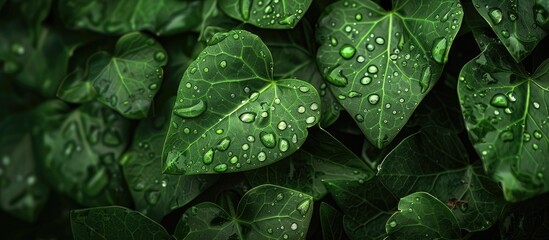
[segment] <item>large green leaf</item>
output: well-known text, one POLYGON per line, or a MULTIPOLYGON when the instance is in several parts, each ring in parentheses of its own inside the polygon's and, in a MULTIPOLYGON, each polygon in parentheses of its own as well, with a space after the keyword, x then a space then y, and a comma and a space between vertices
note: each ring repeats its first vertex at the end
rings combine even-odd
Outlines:
POLYGON ((344 232, 343 225, 343 214, 328 204, 322 201, 320 208, 320 218, 322 229, 323 240, 343 240, 348 239, 344 232))
POLYGON ((96 96, 98 100, 128 118, 143 118, 147 116, 153 98, 156 94, 162 81, 163 73, 161 67, 167 63, 166 53, 163 47, 151 37, 137 32, 124 35, 118 41, 113 55, 103 51, 97 52, 89 58, 85 75, 77 71, 68 76, 60 87, 58 96, 69 102, 79 102, 88 100, 96 96), (90 88, 90 84, 94 87, 95 91, 90 88))
POLYGON ((298 22, 302 18, 313 0, 283 0, 265 1, 241 0, 237 1, 231 0, 218 0, 220 8, 228 15, 243 22, 262 28, 273 29, 289 29, 295 27, 298 22))
POLYGON ((257 36, 245 31, 232 31, 218 34, 215 38, 188 68, 181 81, 163 151, 164 173, 187 174, 234 172, 253 169, 273 163, 295 152, 307 137, 307 128, 318 123, 320 116, 320 99, 315 88, 307 82, 295 79, 273 80, 272 65, 272 58, 269 50, 257 36))
POLYGON ((447 201, 458 221, 461 227, 469 231, 480 231, 489 228, 499 217, 505 204, 498 186, 485 176, 481 164, 469 164, 465 149, 458 136, 449 131, 442 128, 427 128, 405 139, 387 156, 379 167, 379 177, 386 187, 398 197, 403 197, 415 192, 428 192, 442 201, 447 201), (450 204, 459 201, 459 207, 450 204))
POLYGON ((305 239, 313 211, 313 201, 312 196, 293 190, 273 185, 262 185, 248 191, 239 202, 235 213, 234 206, 228 212, 216 204, 208 202, 201 203, 187 210, 183 215, 176 228, 175 235, 178 239, 292 239, 305 239))
POLYGON ((447 206, 435 197, 425 192, 416 192, 404 197, 400 199, 398 206, 398 211, 389 218, 386 225, 386 230, 390 237, 396 239, 460 239, 460 229, 457 221, 453 214, 447 206))
POLYGON ((549 59, 541 64, 534 74, 530 75, 519 65, 515 63, 503 47, 493 42, 477 57, 465 65, 461 71, 458 86, 459 95, 463 114, 469 134, 469 138, 483 161, 485 170, 494 180, 501 182, 505 197, 509 201, 519 201, 549 191, 549 171, 547 153, 549 149, 549 127, 548 123, 549 107, 549 59))
POLYGON ((132 145, 129 150, 125 153, 121 161, 124 175, 135 203, 136 209, 155 220, 160 221, 165 215, 173 210, 186 204, 192 200, 214 183, 217 179, 217 175, 204 175, 184 176, 168 175, 162 174, 161 163, 161 153, 164 139, 168 128, 169 114, 171 104, 165 104, 164 108, 162 112, 153 118, 149 118, 142 121, 136 129, 132 145))
POLYGON ((103 207, 75 210, 71 211, 70 215, 71 219, 71 226, 75 240, 98 239, 140 240, 168 240, 172 238, 161 225, 155 222, 138 212, 123 207, 115 206, 103 207))
POLYGON ((386 235, 385 224, 387 220, 395 210, 398 200, 383 185, 376 176, 367 182, 358 181, 340 180, 328 180, 324 181, 329 192, 345 215, 343 221, 344 230, 351 239, 361 240, 367 235, 369 239, 385 239, 386 235))
POLYGON ((549 3, 545 0, 531 0, 511 1, 489 0, 473 0, 476 9, 491 27, 516 62, 520 62, 531 53, 540 41, 546 36, 549 29, 549 3))
POLYGON ((136 0, 118 1, 102 0, 98 1, 94 0, 69 0, 59 2, 58 9, 61 18, 67 27, 74 29, 84 29, 107 34, 117 34, 119 35, 135 31, 146 30, 150 31, 158 35, 166 35, 191 30, 195 28, 200 24, 201 16, 202 2, 198 0, 190 0, 186 1, 176 0, 136 0))
POLYGON ((379 148, 386 146, 398 133, 410 117, 416 107, 437 81, 441 74, 451 46, 460 27, 463 15, 460 3, 456 0, 442 0, 434 4, 430 1, 416 0, 394 0, 392 11, 387 11, 371 1, 339 1, 327 7, 326 12, 319 20, 316 34, 320 47, 317 53, 317 61, 326 79, 330 83, 329 87, 341 104, 353 117, 369 141, 379 148))
POLYGON ((62 113, 67 110, 67 106, 60 106, 56 112, 46 116, 42 116, 41 131, 37 132, 38 148, 37 154, 43 173, 53 188, 71 197, 81 204, 87 206, 96 206, 118 204, 127 204, 127 190, 119 167, 118 160, 128 143, 129 133, 129 122, 116 113, 96 102, 92 102, 81 106, 68 114, 62 113))
POLYGON ((295 153, 281 161, 266 167, 246 172, 246 175, 250 183, 255 186, 270 183, 294 189, 311 195, 316 199, 321 199, 328 193, 322 181, 327 180, 333 180, 366 181, 374 176, 374 172, 359 158, 336 139, 327 132, 323 130, 318 130, 311 133, 302 147, 295 153))
POLYGON ((43 179, 35 164, 34 139, 33 141, 32 129, 36 119, 48 114, 54 109, 59 102, 48 102, 30 111, 15 115, 9 116, 0 122, 0 152, 1 156, 0 163, 0 208, 5 211, 15 216, 28 222, 35 221, 49 197, 49 187, 43 179))

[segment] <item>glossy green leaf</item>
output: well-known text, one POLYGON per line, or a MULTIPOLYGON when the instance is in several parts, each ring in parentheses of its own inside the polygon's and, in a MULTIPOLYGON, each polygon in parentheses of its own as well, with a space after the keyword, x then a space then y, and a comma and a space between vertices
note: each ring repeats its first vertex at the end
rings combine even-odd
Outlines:
POLYGON ((327 180, 333 180, 366 181, 374 176, 374 172, 359 158, 336 139, 327 132, 323 130, 318 130, 311 133, 302 147, 295 153, 281 161, 263 168, 252 171, 246 172, 249 183, 255 186, 269 183, 291 188, 311 195, 316 199, 321 199, 328 193, 322 181, 327 180))
POLYGON ((539 66, 535 73, 530 75, 520 65, 516 64, 501 45, 492 43, 477 57, 465 65, 460 74, 458 88, 462 111, 469 134, 469 138, 483 161, 485 172, 495 180, 501 182, 505 197, 509 201, 519 201, 549 191, 549 170, 547 160, 547 153, 549 149, 549 132, 548 117, 549 93, 547 81, 549 80, 549 61, 547 60, 539 66))
POLYGON ((497 221, 505 205, 499 187, 486 176, 480 164, 469 164, 465 149, 458 136, 448 130, 436 127, 425 129, 403 140, 384 160, 380 166, 378 176, 385 186, 398 197, 403 197, 415 192, 428 192, 448 205, 462 228, 472 232, 484 230, 488 228, 497 221))
POLYGON ((70 215, 71 219, 71 226, 75 240, 98 239, 142 240, 168 240, 172 238, 161 225, 155 222, 138 212, 123 207, 115 206, 103 207, 75 210, 71 211, 70 215))
POLYGON ((207 47, 188 68, 181 81, 163 151, 164 173, 189 174, 235 172, 253 169, 273 163, 286 157, 297 150, 307 137, 307 128, 318 123, 320 116, 320 99, 315 88, 307 82, 295 79, 273 80, 272 65, 272 58, 269 50, 258 37, 248 32, 239 30, 217 35, 218 42, 207 47))
POLYGON ((293 30, 281 32, 279 31, 265 30, 263 36, 265 43, 269 48, 273 54, 274 66, 274 74, 275 78, 296 78, 305 80, 315 86, 321 97, 321 113, 320 126, 327 127, 338 119, 341 108, 342 108, 338 101, 328 88, 320 71, 317 66, 315 54, 317 47, 314 41, 314 31, 308 21, 304 20, 297 26, 293 30))
POLYGON ((389 218, 386 225, 386 231, 392 239, 400 239, 404 238, 411 239, 460 239, 460 230, 458 222, 448 207, 434 196, 424 192, 416 192, 404 197, 400 199, 398 206, 398 211, 389 218))
POLYGON ((387 235, 385 229, 385 224, 387 220, 393 213, 397 205, 398 201, 383 185, 376 176, 367 182, 343 180, 328 180, 324 181, 326 187, 344 214, 343 224, 345 232, 350 239, 359 240, 364 239, 364 236, 368 236, 369 239, 384 239, 387 235))
POLYGON ((191 30, 197 27, 201 19, 202 2, 197 0, 182 1, 176 0, 138 0, 118 1, 100 0, 102 1, 88 0, 69 0, 67 1, 61 1, 58 5, 58 10, 61 18, 67 27, 74 29, 84 29, 106 34, 115 34, 119 35, 135 31, 146 30, 154 33, 157 35, 165 35, 187 31, 191 30))
POLYGON ((323 240, 343 240, 348 239, 344 232, 343 227, 343 214, 333 207, 326 203, 322 201, 320 208, 320 219, 322 228, 323 240))
POLYGON ((319 20, 316 35, 320 47, 317 53, 317 61, 333 93, 359 126, 369 141, 379 148, 386 146, 398 133, 410 117, 417 106, 434 85, 440 77, 451 46, 460 27, 463 15, 460 3, 456 0, 442 0, 433 5, 430 1, 410 0, 412 1, 394 0, 392 11, 387 11, 371 1, 339 1, 326 8, 326 13, 319 20))
POLYGON ((241 199, 235 211, 228 212, 216 204, 208 202, 201 203, 187 210, 183 215, 176 228, 175 235, 178 239, 292 239, 305 239, 313 211, 313 201, 312 196, 293 190, 273 185, 261 185, 250 190, 241 199))
POLYGON ((32 127, 36 118, 43 114, 48 114, 56 104, 52 102, 48 102, 30 111, 15 115, 9 116, 0 122, 0 154, 0 208, 5 211, 18 218, 28 222, 35 221, 46 202, 48 198, 50 190, 48 186, 41 176, 35 162, 36 157, 34 150, 35 141, 33 140, 32 127))
POLYGON ((296 26, 311 4, 312 0, 283 0, 265 1, 241 0, 237 1, 231 0, 218 0, 220 8, 228 15, 233 18, 241 21, 261 28, 272 29, 290 29, 296 26))
POLYGON ((79 102, 76 93, 82 93, 82 98, 88 99, 96 95, 98 100, 128 118, 143 118, 147 116, 153 98, 156 94, 162 81, 163 73, 161 67, 167 63, 167 54, 162 46, 151 37, 141 33, 130 33, 121 37, 118 41, 113 55, 103 51, 96 53, 89 58, 84 79, 78 79, 78 72, 69 75, 60 88, 58 96, 70 102, 79 102), (95 92, 90 88, 90 84, 94 86, 95 92))
POLYGON ((127 204, 127 192, 118 162, 118 160, 128 143, 129 133, 129 123, 118 114, 98 103, 92 102, 81 106, 66 115, 67 106, 60 106, 56 112, 46 116, 41 116, 43 130, 37 133, 39 162, 43 173, 52 187, 76 200, 80 204, 87 206, 96 206, 118 204, 127 204))
POLYGON ((214 175, 179 176, 162 174, 161 163, 161 153, 164 139, 167 131, 169 118, 169 107, 172 104, 165 104, 163 111, 153 118, 149 118, 142 121, 136 129, 133 142, 130 148, 124 155, 121 162, 125 177, 134 201, 137 210, 157 221, 173 210, 188 203, 213 184, 219 178, 214 175))
POLYGON ((546 36, 549 29, 549 3, 545 0, 502 1, 496 0, 473 0, 476 9, 491 27, 516 62, 520 62, 531 53, 540 41, 546 36))

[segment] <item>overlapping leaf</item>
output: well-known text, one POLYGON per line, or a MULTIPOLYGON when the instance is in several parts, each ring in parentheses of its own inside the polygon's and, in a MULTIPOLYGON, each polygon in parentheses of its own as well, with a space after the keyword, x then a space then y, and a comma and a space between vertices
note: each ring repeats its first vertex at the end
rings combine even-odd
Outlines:
POLYGON ((199 239, 305 239, 313 211, 313 201, 311 196, 297 191, 273 185, 262 185, 248 191, 241 199, 235 212, 234 206, 228 212, 215 203, 207 202, 196 205, 185 212, 176 228, 175 235, 178 239, 192 240, 199 239))
POLYGON ((461 24, 463 13, 459 1, 453 0, 437 1, 436 5, 428 1, 417 0, 407 1, 393 1, 393 9, 388 12, 372 1, 339 1, 327 7, 326 12, 319 20, 316 34, 320 47, 317 53, 317 61, 331 89, 341 104, 353 117, 369 141, 379 148, 386 146, 398 133, 408 120, 419 103, 433 86, 441 75, 451 46, 461 24))
POLYGON ((322 201, 320 208, 320 219, 322 228, 323 238, 325 240, 343 240, 348 239, 344 232, 343 225, 343 214, 328 204, 322 201))
POLYGON ((294 27, 304 15, 313 0, 284 0, 264 1, 243 0, 239 1, 229 0, 219 0, 219 5, 224 12, 231 17, 256 26, 261 28, 274 29, 289 29, 294 27))
POLYGON ((471 142, 483 161, 487 174, 497 181, 501 182, 505 197, 509 201, 519 201, 549 191, 549 172, 547 152, 549 151, 549 127, 548 123, 549 109, 549 59, 541 64, 533 75, 529 75, 520 65, 516 64, 502 46, 492 42, 480 55, 465 65, 460 74, 458 88, 462 111, 471 142))
POLYGON ((316 89, 308 83, 297 79, 285 79, 273 81, 272 58, 269 50, 257 36, 245 31, 231 31, 213 36, 217 41, 210 41, 211 45, 206 48, 189 67, 182 78, 179 89, 163 151, 164 172, 168 173, 183 174, 234 172, 253 169, 273 163, 295 152, 307 138, 307 128, 318 123, 320 116, 320 100, 316 89))

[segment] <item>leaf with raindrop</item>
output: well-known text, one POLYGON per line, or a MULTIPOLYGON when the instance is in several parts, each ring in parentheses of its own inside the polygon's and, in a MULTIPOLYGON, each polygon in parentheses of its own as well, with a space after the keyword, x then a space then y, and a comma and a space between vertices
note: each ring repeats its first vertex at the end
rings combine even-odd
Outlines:
POLYGON ((272 0, 265 1, 241 0, 237 1, 231 0, 218 0, 220 8, 228 15, 233 18, 241 21, 261 28, 272 29, 291 29, 300 21, 311 4, 312 0, 272 0))
POLYGON ((71 211, 70 216, 72 232, 75 239, 109 239, 132 240, 136 239, 165 240, 173 239, 162 226, 138 212, 124 207, 114 206, 107 207, 101 207, 75 210, 71 211))
MULTIPOLYGON (((147 116, 153 97, 155 96, 162 81, 163 73, 162 67, 167 63, 166 53, 163 47, 151 37, 137 32, 124 35, 118 41, 113 55, 104 51, 97 52, 91 56, 88 60, 86 68, 86 73, 82 80, 70 74, 60 87, 59 93, 70 91, 89 94, 86 99, 97 96, 97 100, 109 107, 117 111, 125 117, 134 119, 143 118, 147 116), (88 88, 90 84, 93 85, 94 91, 88 88)), ((69 97, 72 95, 59 94, 60 97, 69 97)), ((70 102, 74 102, 72 98, 64 99, 70 102)))
POLYGON ((68 114, 68 106, 61 104, 55 112, 41 117, 41 130, 37 133, 39 137, 36 137, 38 162, 45 178, 54 189, 69 196, 83 206, 96 206, 117 204, 122 205, 128 204, 129 198, 118 161, 129 141, 129 122, 117 113, 97 102, 92 102, 82 105, 68 114))
POLYGON ((401 198, 398 205, 398 211, 393 214, 387 221, 386 226, 386 231, 391 238, 398 239, 461 239, 459 224, 453 214, 447 206, 435 197, 425 192, 416 192, 401 198))
POLYGON ((353 117, 369 141, 379 148, 386 146, 399 132, 406 123, 417 106, 438 80, 446 63, 451 46, 462 22, 463 10, 458 0, 445 0, 432 4, 428 1, 413 0, 411 1, 392 1, 393 9, 388 11, 371 1, 339 1, 329 6, 326 13, 319 20, 316 35, 320 47, 317 53, 317 61, 334 95, 338 98, 340 103, 353 117))
POLYGON ((257 36, 246 31, 235 30, 225 33, 219 33, 216 38, 218 42, 205 48, 184 74, 178 90, 178 94, 173 110, 164 146, 163 154, 164 172, 174 174, 193 174, 235 172, 253 169, 268 165, 287 157, 298 149, 306 139, 308 128, 318 123, 320 116, 320 98, 315 88, 307 82, 295 79, 273 80, 271 52, 257 36))
POLYGON ((549 191, 549 170, 547 154, 549 150, 549 86, 549 60, 544 61, 533 74, 528 74, 521 65, 517 64, 500 44, 492 43, 480 55, 465 65, 460 74, 458 86, 458 91, 464 120, 469 134, 469 138, 483 161, 485 171, 492 179, 501 183, 506 200, 514 202, 526 199, 549 191))
POLYGON ((313 196, 315 200, 322 198, 328 193, 322 181, 327 180, 332 180, 367 181, 375 175, 373 171, 359 158, 325 130, 321 129, 313 131, 302 147, 296 152, 285 159, 269 166, 252 171, 245 172, 249 182, 254 186, 269 183, 278 185, 301 191, 313 196))
POLYGON ((134 200, 136 210, 153 219, 159 222, 167 214, 176 209, 188 203, 217 181, 218 175, 195 175, 191 176, 179 175, 168 175, 162 174, 161 163, 161 154, 163 143, 168 127, 169 115, 170 108, 173 102, 165 103, 163 111, 153 118, 149 118, 142 120, 136 130, 131 147, 122 158, 121 163, 125 178, 129 187, 130 192, 134 200))
POLYGON ((345 240, 349 238, 344 234, 343 224, 343 214, 333 207, 323 201, 320 206, 320 214, 319 212, 321 222, 323 239, 326 240, 345 240))
POLYGON ((384 186, 377 177, 375 177, 366 182, 353 180, 326 180, 324 183, 330 194, 344 214, 343 221, 344 229, 347 235, 351 239, 363 239, 366 235, 371 239, 385 239, 387 236, 385 229, 385 224, 387 220, 393 213, 396 208, 398 201, 384 186))
POLYGON ((237 206, 232 206, 232 211, 228 212, 218 205, 210 202, 204 202, 190 208, 184 213, 176 228, 174 236, 179 239, 189 240, 202 239, 305 239, 306 237, 313 211, 313 201, 312 196, 293 190, 273 185, 261 185, 250 190, 243 196, 237 206))
POLYGON ((470 164, 464 146, 457 135, 448 130, 438 127, 430 127, 408 137, 389 153, 379 167, 378 176, 385 186, 397 197, 403 197, 414 192, 427 192, 447 203, 462 228, 471 232, 485 230, 495 223, 503 210, 505 203, 499 187, 486 176, 480 164, 470 164))
POLYGON ((115 35, 120 35, 131 32, 146 30, 157 35, 169 35, 192 30, 199 26, 202 19, 201 10, 203 6, 202 0, 188 0, 184 1, 174 0, 150 0, 128 1, 105 1, 83 0, 69 0, 58 3, 58 10, 60 18, 67 27, 72 29, 89 30, 101 33, 115 35))
POLYGON ((520 62, 531 53, 540 41, 546 36, 549 31, 549 2, 545 0, 531 0, 511 1, 489 0, 473 0, 476 9, 490 26, 516 62, 520 62))

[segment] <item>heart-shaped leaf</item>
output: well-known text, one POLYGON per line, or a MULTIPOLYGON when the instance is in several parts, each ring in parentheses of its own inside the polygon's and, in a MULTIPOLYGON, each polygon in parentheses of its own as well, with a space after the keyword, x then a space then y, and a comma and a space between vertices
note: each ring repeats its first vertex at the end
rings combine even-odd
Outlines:
POLYGON ((177 226, 174 235, 179 239, 189 240, 200 239, 305 239, 306 237, 313 211, 313 203, 312 196, 293 190, 273 185, 261 185, 250 190, 243 196, 234 213, 234 206, 229 206, 232 211, 228 212, 218 205, 210 202, 205 202, 192 207, 185 212, 177 226))
POLYGON ((516 62, 520 62, 531 53, 540 41, 546 36, 549 31, 549 3, 545 0, 499 1, 501 0, 473 0, 476 9, 491 27, 516 62))
POLYGON ((442 201, 446 201, 462 228, 471 231, 481 231, 486 229, 496 222, 502 211, 505 204, 499 187, 486 176, 480 164, 469 164, 465 149, 458 136, 443 128, 433 127, 424 129, 402 141, 384 160, 380 166, 378 176, 385 186, 398 197, 403 197, 414 192, 428 192, 442 201))
POLYGON ((320 99, 315 88, 307 82, 295 79, 273 80, 271 52, 258 37, 246 31, 232 31, 214 36, 217 41, 205 49, 189 67, 182 78, 163 150, 164 172, 176 174, 191 174, 233 172, 253 169, 273 163, 288 156, 297 150, 307 137, 307 128, 316 124, 320 117, 320 99))
POLYGON ((549 152, 549 83, 549 59, 542 63, 532 75, 528 74, 523 67, 514 62, 505 49, 497 43, 491 43, 480 55, 465 65, 460 74, 458 88, 462 111, 471 142, 482 159, 487 174, 497 181, 501 182, 505 198, 509 201, 519 201, 549 191, 549 170, 547 152, 549 152))
POLYGON ((458 0, 442 0, 433 5, 431 1, 409 0, 394 0, 392 11, 387 11, 371 1, 339 1, 326 8, 327 12, 318 20, 317 37, 320 47, 317 53, 317 61, 339 102, 353 117, 369 141, 379 148, 386 146, 398 133, 408 120, 419 103, 440 77, 451 46, 462 22, 463 12, 458 0))
POLYGON ((90 239, 109 239, 132 240, 138 239, 163 240, 173 239, 162 226, 138 212, 123 207, 115 206, 108 207, 102 207, 86 209, 74 210, 70 213, 72 233, 75 239, 83 240, 90 239))
POLYGON ((400 199, 398 206, 398 211, 391 216, 387 221, 386 228, 387 233, 393 238, 398 239, 461 239, 459 225, 453 214, 447 206, 435 197, 425 192, 416 192, 404 197, 400 199))
POLYGON ((304 15, 313 0, 290 0, 260 1, 256 2, 252 0, 242 0, 238 1, 230 0, 218 0, 220 8, 228 15, 231 17, 256 26, 261 28, 274 29, 289 29, 294 27, 304 15))

